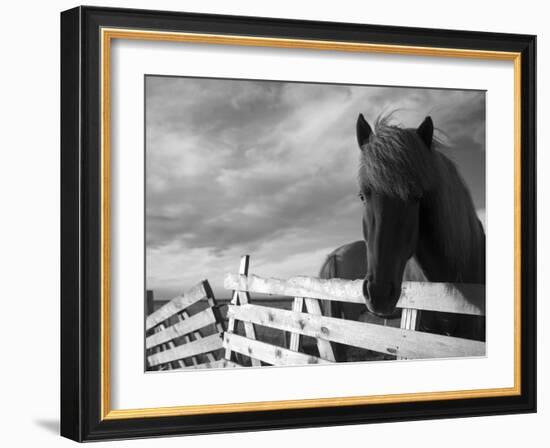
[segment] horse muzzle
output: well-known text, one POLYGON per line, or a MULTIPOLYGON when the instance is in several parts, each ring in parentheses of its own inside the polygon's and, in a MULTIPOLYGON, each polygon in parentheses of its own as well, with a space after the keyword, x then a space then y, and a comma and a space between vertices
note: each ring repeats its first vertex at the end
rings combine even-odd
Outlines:
POLYGON ((398 312, 396 309, 396 305, 400 295, 400 288, 396 288, 394 284, 390 282, 377 282, 366 280, 363 281, 363 294, 368 311, 376 316, 386 318, 392 318, 397 316, 398 312))

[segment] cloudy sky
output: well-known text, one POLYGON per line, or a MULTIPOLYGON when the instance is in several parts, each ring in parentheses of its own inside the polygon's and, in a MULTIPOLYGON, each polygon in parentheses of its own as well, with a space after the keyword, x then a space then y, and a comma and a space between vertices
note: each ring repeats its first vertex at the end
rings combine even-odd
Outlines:
POLYGON ((485 92, 474 91, 295 83, 267 81, 249 81, 146 76, 146 288, 154 290, 156 299, 169 299, 203 279, 208 278, 218 297, 228 296, 223 289, 223 275, 228 272, 237 273, 240 255, 251 254, 250 272, 260 275, 285 278, 294 275, 316 275, 326 255, 338 246, 361 238, 361 204, 357 197, 356 176, 359 153, 355 137, 355 125, 358 114, 362 112, 371 124, 380 113, 398 109, 395 117, 403 126, 416 127, 426 115, 432 115, 435 127, 445 134, 449 147, 445 152, 458 166, 471 191, 479 215, 485 215, 485 92))

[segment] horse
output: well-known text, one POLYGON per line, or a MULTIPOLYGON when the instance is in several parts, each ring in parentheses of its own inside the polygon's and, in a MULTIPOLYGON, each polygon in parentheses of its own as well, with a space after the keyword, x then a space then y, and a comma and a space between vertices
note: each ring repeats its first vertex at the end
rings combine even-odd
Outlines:
MULTIPOLYGON (((454 163, 439 150, 444 144, 434 136, 434 126, 431 117, 427 116, 417 128, 405 128, 391 123, 392 114, 380 115, 374 123, 374 132, 361 113, 357 119, 356 132, 360 155, 358 174, 359 198, 362 202, 362 230, 364 239, 341 246, 328 255, 320 271, 320 278, 363 279, 363 294, 366 305, 334 302, 326 307, 326 315, 353 320, 373 321, 399 318, 400 311, 396 308, 403 281, 419 281, 485 284, 485 233, 476 213, 470 193, 454 163)), ((485 340, 485 318, 423 311, 421 315, 418 330, 479 340, 485 340)), ((335 346, 337 360, 346 360, 342 348, 335 346)))

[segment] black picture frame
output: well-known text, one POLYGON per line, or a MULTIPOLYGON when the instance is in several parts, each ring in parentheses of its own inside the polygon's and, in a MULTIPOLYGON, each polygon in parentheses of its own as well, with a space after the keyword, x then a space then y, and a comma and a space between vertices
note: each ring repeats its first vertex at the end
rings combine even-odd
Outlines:
POLYGON ((77 441, 81 441, 305 427, 536 412, 536 69, 536 36, 526 35, 321 22, 93 7, 78 7, 61 13, 61 343, 61 435, 77 441), (383 44, 521 53, 521 185, 521 236, 520 240, 521 296, 521 394, 509 396, 381 404, 204 414, 200 415, 102 419, 101 332, 101 162, 100 141, 101 135, 100 30, 104 27, 276 38, 383 44))

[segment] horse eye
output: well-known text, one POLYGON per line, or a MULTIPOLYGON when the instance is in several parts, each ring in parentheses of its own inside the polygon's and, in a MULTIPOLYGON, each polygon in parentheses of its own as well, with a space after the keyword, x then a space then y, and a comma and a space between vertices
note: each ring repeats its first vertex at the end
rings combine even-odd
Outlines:
POLYGON ((365 190, 358 193, 358 197, 359 197, 361 201, 365 202, 367 198, 371 197, 370 196, 370 192, 369 190, 365 190))

